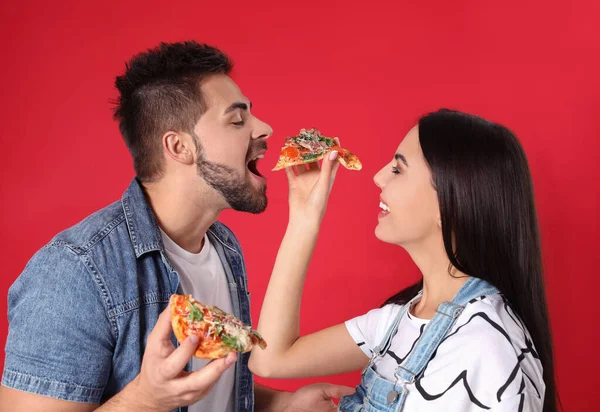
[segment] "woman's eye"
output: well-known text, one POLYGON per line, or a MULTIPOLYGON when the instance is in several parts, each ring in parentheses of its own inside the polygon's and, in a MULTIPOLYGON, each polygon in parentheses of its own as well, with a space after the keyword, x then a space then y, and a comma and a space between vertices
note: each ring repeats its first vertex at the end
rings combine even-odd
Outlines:
POLYGON ((401 174, 402 172, 399 168, 395 167, 392 167, 392 173, 395 174, 401 174))

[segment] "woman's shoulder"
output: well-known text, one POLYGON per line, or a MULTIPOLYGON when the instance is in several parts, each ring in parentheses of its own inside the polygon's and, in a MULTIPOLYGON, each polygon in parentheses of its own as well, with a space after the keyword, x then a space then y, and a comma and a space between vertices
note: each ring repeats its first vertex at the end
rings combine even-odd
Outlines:
POLYGON ((458 372, 463 371, 471 378, 477 377, 484 378, 487 383, 481 387, 479 392, 488 390, 496 397, 503 398, 518 394, 524 388, 539 397, 543 396, 544 388, 541 363, 527 330, 521 320, 512 309, 509 302, 500 293, 473 300, 467 305, 448 335, 443 340, 438 349, 438 363, 434 360, 429 366, 430 371, 448 366, 447 358, 453 360, 458 372))
POLYGON ((520 318, 516 313, 507 299, 500 293, 480 297, 473 300, 467 304, 463 312, 459 318, 459 324, 466 322, 475 317, 479 317, 489 322, 494 322, 495 324, 504 326, 504 330, 519 334, 528 334, 526 327, 520 318))
POLYGON ((392 323, 401 310, 404 308, 404 305, 391 303, 378 308, 371 309, 366 313, 358 317, 361 318, 365 318, 372 322, 381 323, 383 324, 392 323))
POLYGON ((346 327, 350 335, 363 350, 370 350, 380 343, 389 328, 393 323, 403 306, 394 304, 389 304, 379 308, 375 308, 364 314, 350 319, 345 322, 346 327))
POLYGON ((494 294, 471 301, 465 308, 450 332, 444 340, 466 349, 470 358, 483 358, 487 364, 494 364, 501 368, 509 367, 512 369, 523 361, 524 356, 536 358, 537 354, 528 331, 524 324, 503 295, 499 294, 494 294))
POLYGON ((520 342, 524 342, 529 335, 524 325, 503 295, 499 294, 500 293, 474 299, 466 306, 462 313, 458 318, 452 330, 451 334, 474 335, 485 341, 490 341, 511 346, 511 347, 520 342))

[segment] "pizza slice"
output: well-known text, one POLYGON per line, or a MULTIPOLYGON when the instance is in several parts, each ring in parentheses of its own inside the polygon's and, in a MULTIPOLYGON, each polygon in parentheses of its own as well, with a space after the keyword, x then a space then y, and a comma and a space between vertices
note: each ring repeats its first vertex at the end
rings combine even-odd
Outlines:
POLYGON ((267 344, 257 332, 233 316, 214 306, 207 306, 197 301, 189 295, 173 295, 170 300, 172 328, 179 343, 183 342, 189 335, 195 335, 199 337, 199 344, 193 356, 204 359, 214 359, 224 357, 229 353, 233 351, 244 353, 250 351, 256 344, 262 349, 266 348, 267 344))
POLYGON ((302 164, 311 163, 323 159, 326 154, 333 150, 337 150, 339 154, 337 158, 342 165, 348 169, 353 170, 360 170, 362 167, 360 160, 350 151, 339 146, 334 139, 322 135, 316 128, 307 130, 303 128, 297 136, 286 138, 280 157, 273 171, 281 170, 285 168, 302 164))

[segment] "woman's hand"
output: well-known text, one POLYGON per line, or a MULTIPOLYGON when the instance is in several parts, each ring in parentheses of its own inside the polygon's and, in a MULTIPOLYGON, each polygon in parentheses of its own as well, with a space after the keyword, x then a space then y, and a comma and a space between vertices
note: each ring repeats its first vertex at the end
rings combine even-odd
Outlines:
POLYGON ((326 154, 320 167, 317 161, 306 165, 296 166, 297 176, 291 168, 285 168, 289 184, 290 225, 312 226, 318 228, 321 222, 325 212, 328 200, 335 178, 339 164, 336 160, 338 153, 337 151, 331 151, 326 154))

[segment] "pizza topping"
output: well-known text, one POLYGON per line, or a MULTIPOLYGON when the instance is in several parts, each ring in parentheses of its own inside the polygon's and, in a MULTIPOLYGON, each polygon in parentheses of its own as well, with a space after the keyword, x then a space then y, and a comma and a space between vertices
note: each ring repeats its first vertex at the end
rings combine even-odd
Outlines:
POLYGON ((237 350, 235 351, 240 350, 240 346, 242 348, 239 341, 235 338, 225 335, 221 336, 223 344, 224 344, 232 349, 237 350))
POLYGON ((193 304, 190 300, 186 299, 188 303, 190 308, 190 312, 189 316, 190 322, 199 322, 203 320, 204 316, 202 312, 202 311, 193 304))
POLYGON ((310 154, 306 154, 302 155, 303 160, 307 162, 318 160, 322 153, 318 153, 314 154, 315 153, 308 153, 310 154))
POLYGON ((300 146, 305 148, 311 151, 321 151, 324 149, 323 148, 319 142, 314 140, 298 140, 297 142, 300 146))
POLYGON ((299 156, 299 151, 295 147, 289 147, 285 148, 283 152, 284 155, 290 158, 295 158, 299 156))
POLYGON ((321 145, 328 148, 334 146, 335 144, 335 143, 334 139, 326 137, 320 137, 319 142, 320 140, 321 145))
POLYGON ((361 170, 362 166, 361 162, 354 154, 347 150, 340 147, 335 139, 323 136, 318 129, 313 128, 307 130, 302 128, 296 136, 286 138, 281 154, 273 171, 280 170, 285 168, 318 161, 322 159, 329 152, 336 149, 340 155, 336 159, 346 168, 352 170, 361 170))
POLYGON ((238 350, 240 350, 236 348, 242 348, 247 346, 250 344, 250 340, 247 331, 241 328, 236 327, 232 325, 226 324, 224 334, 222 335, 223 343, 232 348, 238 350))

